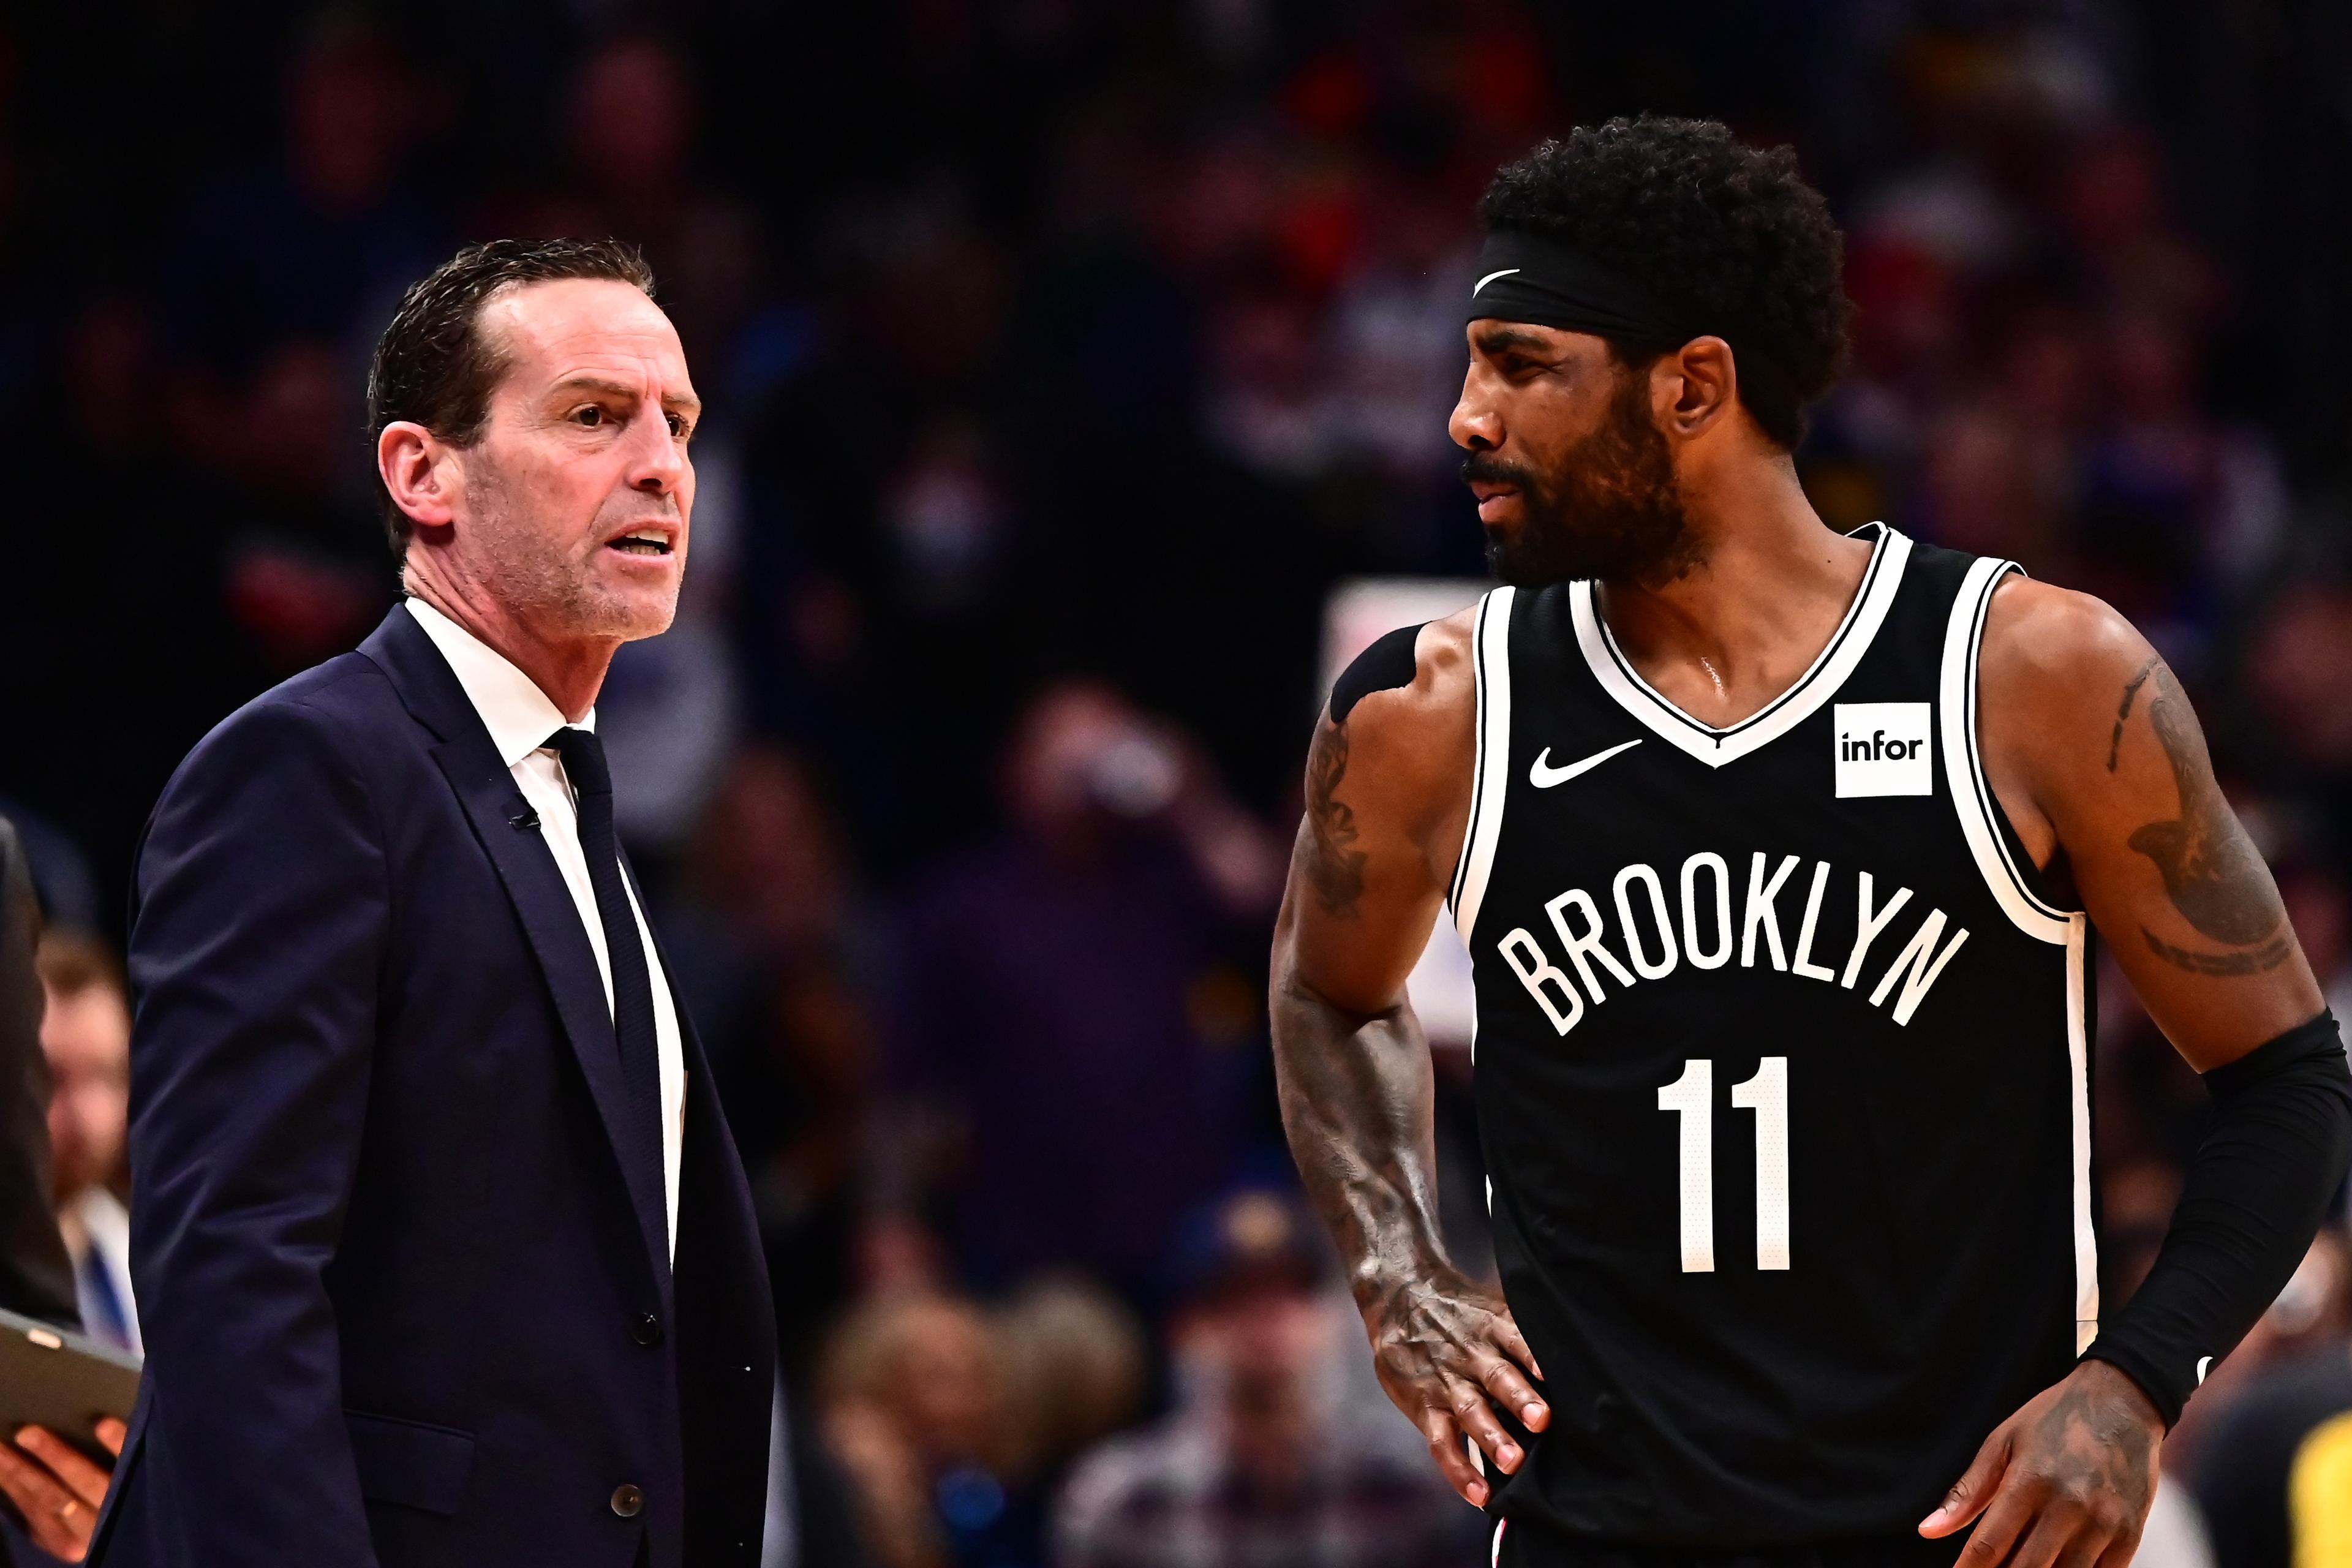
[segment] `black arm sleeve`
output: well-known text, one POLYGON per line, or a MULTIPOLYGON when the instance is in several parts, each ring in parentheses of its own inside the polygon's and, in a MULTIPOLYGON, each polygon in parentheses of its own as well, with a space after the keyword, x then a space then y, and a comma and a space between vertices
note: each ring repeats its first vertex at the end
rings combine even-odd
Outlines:
POLYGON ((2215 1104, 2210 1128, 2190 1163, 2168 1235, 2143 1285, 2084 1353, 2122 1369, 2149 1396, 2170 1426, 2212 1361, 2227 1353, 2269 1307, 2305 1256, 2352 1160, 2352 1077, 2334 1016, 2325 1013, 2204 1077, 2215 1104))

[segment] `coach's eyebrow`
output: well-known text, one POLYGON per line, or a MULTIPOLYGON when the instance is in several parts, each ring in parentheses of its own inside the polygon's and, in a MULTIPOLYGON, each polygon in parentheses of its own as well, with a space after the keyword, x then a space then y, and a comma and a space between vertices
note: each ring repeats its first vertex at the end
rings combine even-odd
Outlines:
MULTIPOLYGON (((632 401, 640 395, 640 389, 633 385, 593 376, 572 376, 557 383, 550 395, 572 391, 587 391, 632 401)), ((669 394, 661 399, 664 409, 692 415, 698 415, 703 405, 699 398, 690 394, 669 394)))

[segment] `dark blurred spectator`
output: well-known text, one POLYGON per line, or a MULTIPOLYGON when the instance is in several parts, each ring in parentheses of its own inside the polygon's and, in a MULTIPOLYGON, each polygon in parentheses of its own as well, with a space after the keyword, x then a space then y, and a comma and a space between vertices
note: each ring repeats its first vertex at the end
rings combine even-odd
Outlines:
POLYGON ((436 226, 404 192, 399 179, 408 149, 427 128, 429 110, 421 88, 387 34, 369 24, 328 16, 314 23, 286 72, 282 150, 272 164, 230 176, 193 202, 169 247, 162 326, 172 367, 172 437, 190 468, 172 502, 181 526, 200 534, 212 555, 210 576, 242 647, 241 696, 351 646, 380 617, 394 585, 374 488, 356 434, 364 357, 404 287, 446 254, 436 226))
POLYGON ((919 894, 906 924, 906 1077, 909 1091, 952 1115, 963 1145, 945 1179, 950 1234, 973 1280, 992 1287, 1054 1265, 1085 1267, 1141 1305, 1153 1302, 1175 1220, 1230 1179, 1255 1057, 1239 1049, 1259 1033, 1257 983, 1247 970, 1279 892, 1281 848, 1268 830, 1226 798, 1195 744, 1100 684, 1069 683, 1047 689, 1023 717, 1005 757, 1003 791, 1013 832, 946 867, 919 894))
POLYGON ((256 688, 350 647, 380 618, 394 587, 377 499, 347 486, 350 432, 360 415, 333 345, 320 339, 289 338, 266 351, 238 384, 206 411, 203 429, 206 460, 216 467, 211 484, 199 488, 191 509, 218 541, 224 602, 244 641, 256 688))
POLYGON ((0 817, 0 1308, 71 1327, 79 1325, 73 1276, 57 1226, 47 1120, 50 1085, 41 1041, 43 991, 34 963, 40 918, 24 856, 12 826, 0 817))
POLYGON ((1360 1352, 1325 1283, 1321 1242, 1295 1204, 1263 1192, 1245 1194, 1222 1205, 1171 1336, 1181 1392, 1175 1412, 1146 1431, 1114 1440, 1077 1466, 1059 1505, 1055 1529, 1058 1568, 1468 1568, 1486 1559, 1486 1520, 1455 1497, 1421 1455, 1381 1441, 1342 1415, 1339 1356, 1360 1352))
POLYGON ((342 352, 336 384, 348 390, 402 289, 446 253, 436 226, 404 189, 401 178, 408 152, 431 127, 432 107, 415 74, 384 29, 345 13, 322 13, 304 23, 282 85, 281 145, 275 159, 217 182, 190 204, 169 249, 164 318, 170 346, 195 373, 183 396, 202 399, 248 373, 257 353, 289 339, 322 342, 342 352))
POLYGON ((2352 1334, 2352 1242, 2339 1225, 2322 1232, 2279 1296, 2234 1352, 2212 1367, 2168 1439, 2164 1458, 2168 1468, 2200 1483, 2220 1463, 2242 1400, 2276 1368, 2299 1361, 2352 1334))
POLYGON ((1014 1409, 1012 1426, 1023 1470, 1046 1485, 1070 1459, 1133 1420, 1142 1408, 1150 1369, 1150 1350, 1142 1328, 1130 1312, 1099 1288, 1070 1276, 1045 1276, 1023 1286, 997 1313, 1014 1409))
POLYGON ((879 1568, 1036 1568, 1041 1560, 1036 1499, 1017 1486, 1013 1391, 1009 1381, 1005 1342, 999 1325, 972 1303, 952 1297, 909 1294, 871 1303, 845 1321, 829 1352, 820 1390, 826 1441, 854 1483, 869 1550, 879 1568))
MULTIPOLYGON (((2327 1235, 2255 1332, 2271 1336, 2274 1348, 2256 1359, 2257 1371, 2224 1390, 2207 1389, 2189 1408, 2221 1394, 2187 1471, 2203 1511, 2219 1568, 2296 1568, 2352 1561, 2352 1268, 2341 1230, 2327 1235)), ((2230 1361, 2246 1358, 2243 1346, 2230 1361)))
POLYGON ((783 1352, 798 1371, 852 1288, 858 1237, 858 1181, 870 1142, 877 1029, 868 1001, 877 961, 858 917, 844 836, 803 761, 781 748, 754 745, 735 756, 691 837, 676 897, 663 920, 678 957, 678 983, 689 996, 753 1190, 768 1251, 783 1352))
POLYGON ((131 1016, 126 984, 118 959, 94 938, 56 930, 43 937, 37 964, 47 998, 40 1036, 51 1076, 48 1124, 59 1226, 73 1262, 84 1331, 134 1352, 142 1349, 130 1272, 130 1216, 115 1187, 123 1180, 128 1113, 131 1016))

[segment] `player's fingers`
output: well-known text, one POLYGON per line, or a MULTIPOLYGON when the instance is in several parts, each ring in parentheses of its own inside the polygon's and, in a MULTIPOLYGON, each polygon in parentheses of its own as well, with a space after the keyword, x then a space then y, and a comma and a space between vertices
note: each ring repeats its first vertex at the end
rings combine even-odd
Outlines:
POLYGON ((1468 1435, 1505 1474, 1514 1473, 1524 1458, 1524 1450, 1500 1424, 1483 1387, 1458 1378, 1450 1382, 1446 1391, 1449 1409, 1458 1428, 1468 1435))
POLYGON ((2096 1568, 2130 1568, 2141 1538, 2138 1531, 2127 1529, 2115 1534, 2106 1542, 2097 1560, 2096 1568))
POLYGON ((1955 1568, 1990 1568, 2002 1563, 2033 1521, 2037 1509, 2021 1488, 2011 1485, 1997 1489, 1987 1502, 1968 1542, 1955 1563, 1955 1568))
POLYGON ((2116 1532, 2095 1519, 2084 1519, 2063 1547, 2055 1560, 2055 1568, 2098 1568, 2099 1564, 2112 1561, 2111 1550, 2117 1538, 2116 1532))
POLYGON ((1477 1382, 1497 1405, 1512 1412, 1532 1431, 1540 1430, 1548 1417, 1548 1407, 1510 1361, 1495 1356, 1478 1370, 1477 1382))
POLYGON ((1490 1493, 1486 1482, 1471 1462, 1462 1435, 1447 1411, 1440 1405, 1424 1405, 1416 1421, 1440 1469, 1454 1490, 1474 1507, 1485 1508, 1490 1493))
POLYGON ((16 1434, 17 1444, 42 1462, 86 1504, 94 1509, 103 1501, 109 1481, 108 1474, 67 1443, 41 1426, 27 1426, 16 1434))
POLYGON ((1990 1435, 1963 1475, 1956 1481, 1940 1505, 1920 1523, 1919 1534, 1936 1539, 1955 1532, 1983 1511, 1997 1488, 2010 1455, 2010 1428, 2005 1425, 1990 1435))
POLYGON ((2045 1505, 2010 1557, 2006 1568, 2052 1568, 2063 1560, 2072 1566, 2081 1560, 2066 1555, 2083 1531, 2093 1527, 2087 1515, 2079 1508, 2054 1502, 2045 1505))
POLYGON ((1543 1381, 1543 1375, 1531 1350, 1518 1330, 1514 1320, 1507 1312, 1500 1317, 1495 1339, 1503 1352, 1525 1369, 1529 1375, 1538 1381, 1543 1381))
POLYGON ((119 1458, 127 1436, 127 1426, 122 1420, 109 1416, 97 1421, 95 1434, 101 1444, 112 1454, 119 1458))

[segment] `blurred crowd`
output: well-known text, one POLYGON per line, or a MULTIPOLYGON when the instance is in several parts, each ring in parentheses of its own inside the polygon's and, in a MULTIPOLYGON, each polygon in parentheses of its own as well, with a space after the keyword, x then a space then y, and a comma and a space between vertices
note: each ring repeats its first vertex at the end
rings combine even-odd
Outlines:
MULTIPOLYGON (((675 631, 624 650, 599 704, 623 816, 754 1180, 787 1346, 793 1489, 777 1504, 801 1563, 919 1568, 1475 1564, 1482 1533, 1377 1394, 1349 1308, 1287 1184, 1265 1046, 1264 969, 1331 590, 1351 578, 1477 576, 1482 545, 1447 440, 1475 198, 1494 164, 1577 119, 1638 108, 1706 113, 1799 149, 1847 226, 1855 366, 1799 457, 1817 508, 1841 526, 1877 519, 2105 595, 2149 633, 2200 701, 2221 764, 2340 1013, 2352 1002, 2352 396, 2332 371, 2352 342, 2341 277, 2351 45, 2317 5, 1847 0, 1604 17, 1505 1, 909 0, 852 7, 565 0, 327 7, 285 0, 221 12, 147 4, 0 22, 0 414, 38 456, 49 523, 30 521, 1 647, 0 808, 18 823, 42 893, 57 1186, 87 1321, 136 1346, 121 1197, 127 1016, 115 950, 140 823, 177 758, 239 701, 362 637, 395 590, 359 414, 365 359, 403 287, 472 237, 610 232, 646 247, 707 404, 688 594, 675 631)), ((2291 1488, 2352 1473, 2352 1253, 2339 1224, 2168 1445, 2182 1563, 2284 1563, 2291 1488)), ((2098 1121, 2110 1301, 2146 1268, 2202 1121, 2202 1092, 2111 973, 2099 989, 2098 1121)), ((1483 1257, 1462 1059, 1447 1054, 1441 1110, 1462 1256, 1483 1257)))

